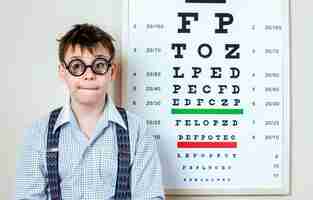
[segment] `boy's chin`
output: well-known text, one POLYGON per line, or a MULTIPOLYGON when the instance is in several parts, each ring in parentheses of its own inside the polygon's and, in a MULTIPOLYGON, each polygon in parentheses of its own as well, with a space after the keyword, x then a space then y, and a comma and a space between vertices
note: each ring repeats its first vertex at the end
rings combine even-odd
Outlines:
POLYGON ((103 96, 98 96, 92 95, 88 96, 84 95, 85 96, 81 96, 77 98, 77 102, 82 105, 89 106, 98 105, 104 103, 105 99, 103 96))

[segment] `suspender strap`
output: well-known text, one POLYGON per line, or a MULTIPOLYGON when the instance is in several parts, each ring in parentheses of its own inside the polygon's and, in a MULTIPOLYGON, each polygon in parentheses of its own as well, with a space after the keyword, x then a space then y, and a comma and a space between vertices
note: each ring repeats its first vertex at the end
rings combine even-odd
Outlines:
POLYGON ((58 151, 59 137, 60 129, 57 129, 54 134, 53 132, 55 123, 62 108, 59 108, 51 112, 48 125, 47 147, 46 157, 48 176, 48 186, 50 190, 51 200, 61 200, 61 196, 60 181, 58 165, 58 151))
POLYGON ((116 132, 117 132, 118 154, 118 164, 117 179, 115 193, 115 200, 127 200, 131 199, 130 178, 130 145, 128 127, 128 122, 126 113, 125 109, 118 107, 117 108, 121 115, 126 125, 127 129, 126 131, 122 126, 118 125, 117 124, 116 132))

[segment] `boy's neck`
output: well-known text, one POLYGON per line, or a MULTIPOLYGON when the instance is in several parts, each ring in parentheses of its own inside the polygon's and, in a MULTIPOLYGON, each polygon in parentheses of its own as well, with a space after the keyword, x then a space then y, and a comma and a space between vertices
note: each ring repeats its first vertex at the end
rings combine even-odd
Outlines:
POLYGON ((71 106, 77 121, 79 127, 86 137, 89 140, 94 132, 96 127, 96 125, 102 114, 107 103, 107 95, 104 100, 97 105, 90 105, 80 104, 74 101, 71 101, 71 106))
POLYGON ((99 102, 99 104, 93 105, 84 104, 80 104, 77 102, 70 100, 71 107, 76 117, 80 124, 81 125, 82 125, 81 123, 85 121, 91 121, 89 120, 97 121, 101 116, 103 113, 105 105, 106 107, 107 101, 107 95, 102 102, 99 102))

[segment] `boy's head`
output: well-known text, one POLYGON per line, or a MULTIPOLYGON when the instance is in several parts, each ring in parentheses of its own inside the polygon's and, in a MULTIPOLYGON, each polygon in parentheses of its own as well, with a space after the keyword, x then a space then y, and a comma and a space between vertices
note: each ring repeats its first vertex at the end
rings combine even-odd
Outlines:
POLYGON ((68 49, 71 47, 73 48, 75 45, 79 45, 81 49, 87 50, 91 53, 93 53, 93 50, 100 44, 109 51, 112 60, 114 58, 115 54, 115 49, 113 43, 114 40, 111 35, 105 32, 97 26, 89 24, 75 24, 72 29, 65 34, 62 38, 57 41, 61 42, 59 44, 59 60, 61 63, 64 61, 65 55, 68 49))
POLYGON ((113 38, 107 33, 98 27, 90 24, 77 24, 62 37, 59 41, 59 59, 60 63, 59 68, 59 76, 66 84, 69 90, 72 102, 77 105, 82 104, 92 106, 96 106, 103 103, 110 81, 116 78, 116 65, 112 62, 115 55, 115 49, 113 43, 113 38))

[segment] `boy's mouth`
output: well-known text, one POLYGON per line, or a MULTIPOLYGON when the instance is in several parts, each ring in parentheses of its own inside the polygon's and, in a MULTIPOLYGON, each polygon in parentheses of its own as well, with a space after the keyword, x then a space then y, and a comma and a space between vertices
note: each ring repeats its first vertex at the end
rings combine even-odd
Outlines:
POLYGON ((84 90, 97 90, 100 88, 96 87, 79 87, 79 89, 84 90))

